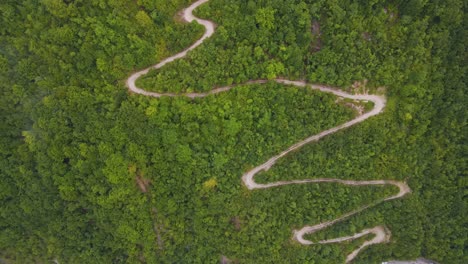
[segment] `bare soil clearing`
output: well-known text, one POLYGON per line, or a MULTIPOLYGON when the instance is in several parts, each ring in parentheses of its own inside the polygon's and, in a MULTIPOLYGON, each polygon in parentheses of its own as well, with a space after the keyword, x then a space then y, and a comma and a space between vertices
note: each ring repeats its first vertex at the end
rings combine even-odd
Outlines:
MULTIPOLYGON (((311 234, 344 220, 366 209, 376 205, 382 202, 400 198, 411 192, 410 187, 404 182, 389 180, 371 180, 367 181, 349 180, 326 178, 281 181, 264 184, 256 183, 254 179, 255 175, 260 172, 269 170, 279 159, 309 143, 315 142, 326 136, 364 121, 373 116, 381 114, 386 104, 386 100, 385 96, 364 94, 351 94, 329 86, 307 83, 303 81, 280 79, 276 79, 272 81, 282 84, 307 88, 333 94, 342 98, 346 98, 358 101, 370 101, 374 103, 373 109, 345 123, 311 136, 295 144, 278 154, 272 157, 264 163, 255 167, 244 174, 241 178, 243 183, 249 190, 270 188, 293 184, 325 183, 330 182, 354 186, 371 185, 393 185, 399 188, 398 193, 369 205, 364 206, 341 216, 328 222, 324 222, 311 226, 306 226, 298 230, 293 230, 293 239, 301 244, 306 245, 315 244, 311 241, 304 239, 304 235, 311 234)), ((212 36, 214 32, 215 26, 213 22, 195 17, 192 12, 197 7, 209 1, 210 0, 200 0, 183 10, 183 18, 189 22, 195 21, 205 27, 205 32, 202 37, 189 47, 183 51, 165 59, 153 66, 137 72, 133 74, 127 79, 126 84, 130 91, 139 94, 158 98, 166 96, 170 97, 181 96, 192 98, 199 98, 228 91, 236 86, 232 86, 218 87, 206 93, 188 93, 182 94, 149 92, 137 87, 135 81, 142 76, 148 73, 150 69, 158 69, 175 60, 185 57, 187 53, 202 44, 204 40, 212 36)), ((389 241, 391 233, 382 226, 378 226, 364 230, 351 236, 319 241, 319 244, 339 243, 356 239, 364 236, 368 234, 376 235, 370 240, 365 241, 362 245, 347 256, 346 263, 350 262, 358 255, 361 250, 370 245, 389 241)), ((260 84, 268 82, 267 80, 252 80, 244 84, 260 84)))

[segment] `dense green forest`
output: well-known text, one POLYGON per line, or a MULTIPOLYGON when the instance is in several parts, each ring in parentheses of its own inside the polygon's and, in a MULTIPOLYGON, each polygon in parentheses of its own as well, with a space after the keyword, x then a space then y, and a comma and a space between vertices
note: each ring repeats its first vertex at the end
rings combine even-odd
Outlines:
POLYGON ((313 240, 346 236, 376 225, 385 225, 393 233, 390 243, 370 246, 359 254, 353 263, 378 263, 391 259, 414 259, 421 256, 443 263, 468 263, 466 218, 468 214, 466 166, 467 42, 466 0, 363 1, 323 0, 264 0, 260 1, 212 0, 194 11, 199 16, 217 23, 215 34, 187 56, 147 75, 137 81, 139 86, 151 91, 207 91, 219 85, 239 84, 228 92, 197 99, 179 98, 154 98, 128 93, 124 80, 132 73, 186 48, 203 34, 203 27, 195 23, 182 23, 179 11, 190 4, 189 0, 164 1, 154 0, 40 0, 3 0, 0 4, 0 262, 15 263, 160 263, 219 263, 223 255, 237 263, 343 263, 346 255, 358 247, 367 237, 349 243, 303 246, 291 240, 291 230, 332 219, 396 192, 396 188, 371 186, 352 187, 329 183, 287 186, 256 191, 248 191, 239 179, 243 173, 304 138, 352 119, 358 114, 345 103, 337 103, 333 95, 273 83, 245 85, 248 80, 286 78, 338 86, 348 90, 358 80, 371 91, 385 92, 389 100, 384 113, 294 152, 257 178, 259 182, 324 177, 350 179, 390 179, 407 181, 413 192, 404 198, 380 204, 307 238, 313 240))

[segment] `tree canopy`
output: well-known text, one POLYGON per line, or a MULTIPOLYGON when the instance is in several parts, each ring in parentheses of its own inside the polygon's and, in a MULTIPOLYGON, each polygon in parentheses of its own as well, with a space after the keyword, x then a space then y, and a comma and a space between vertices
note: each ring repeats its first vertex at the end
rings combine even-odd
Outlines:
POLYGON ((422 256, 443 263, 467 263, 466 198, 466 101, 466 4, 461 0, 439 1, 340 1, 270 0, 254 1, 212 0, 194 11, 199 16, 217 23, 215 34, 187 56, 142 77, 137 84, 147 90, 178 93, 210 90, 217 86, 236 85, 228 92, 197 99, 178 97, 157 99, 128 93, 124 81, 132 72, 149 66, 189 46, 203 34, 203 27, 195 23, 183 23, 178 12, 190 4, 188 0, 167 1, 65 0, 21 1, 5 0, 0 3, 0 202, 0 259, 14 263, 43 263, 56 260, 62 263, 218 263, 223 256, 239 263, 341 263, 367 236, 351 243, 303 246, 291 241, 291 230, 331 219, 396 192, 392 187, 353 187, 331 184, 296 185, 251 192, 241 185, 240 175, 305 137, 345 122, 358 114, 348 103, 328 94, 273 83, 245 85, 247 80, 285 78, 334 85, 350 92, 356 83, 373 93, 387 93, 388 104, 383 114, 310 145, 289 155, 269 171, 258 176, 259 181, 328 177, 348 179, 383 179, 406 180, 414 191, 406 198, 381 204, 307 238, 315 241, 349 235, 374 225, 385 225, 392 233, 391 243, 368 247, 355 259, 354 263, 378 263, 390 259, 412 259, 422 256))

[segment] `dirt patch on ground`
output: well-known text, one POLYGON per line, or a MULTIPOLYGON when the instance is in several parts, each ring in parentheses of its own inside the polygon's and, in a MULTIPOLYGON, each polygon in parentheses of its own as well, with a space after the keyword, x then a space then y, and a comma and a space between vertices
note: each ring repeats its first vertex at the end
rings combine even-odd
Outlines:
POLYGON ((313 40, 311 44, 311 51, 313 52, 317 52, 321 50, 322 43, 321 38, 320 25, 318 21, 316 20, 315 19, 312 23, 311 30, 313 36, 313 40))
POLYGON ((225 256, 223 254, 221 257, 220 264, 229 264, 233 262, 225 256))
POLYGON ((335 100, 336 105, 337 104, 339 104, 348 108, 350 108, 354 110, 357 115, 359 115, 359 116, 364 114, 366 109, 364 105, 358 101, 354 100, 355 101, 347 101, 343 99, 345 98, 339 97, 335 100))
POLYGON ((222 255, 220 260, 220 264, 237 264, 240 262, 237 260, 232 260, 227 257, 223 255, 222 255))
POLYGON ((184 9, 178 12, 174 15, 173 20, 177 23, 187 23, 187 22, 184 18, 184 9))
POLYGON ((142 191, 140 192, 146 193, 148 190, 149 184, 150 186, 150 182, 149 180, 142 177, 143 176, 138 175, 135 179, 139 188, 142 191))
POLYGON ((156 209, 156 208, 152 207, 151 211, 153 218, 153 230, 156 235, 157 239, 157 243, 160 250, 162 250, 164 249, 164 245, 163 240, 161 235, 161 231, 164 231, 162 225, 158 225, 156 220, 158 219, 157 215, 158 213, 156 209))
POLYGON ((240 217, 235 216, 237 217, 232 217, 230 221, 233 225, 236 231, 240 231, 242 227, 241 222, 239 218, 240 217))
POLYGON ((356 94, 362 94, 366 95, 369 93, 369 89, 366 87, 369 80, 365 79, 361 81, 356 81, 352 84, 351 88, 353 93, 356 94))
POLYGON ((349 103, 345 103, 345 106, 349 107, 356 111, 358 115, 362 115, 363 114, 365 110, 364 106, 348 102, 349 103))

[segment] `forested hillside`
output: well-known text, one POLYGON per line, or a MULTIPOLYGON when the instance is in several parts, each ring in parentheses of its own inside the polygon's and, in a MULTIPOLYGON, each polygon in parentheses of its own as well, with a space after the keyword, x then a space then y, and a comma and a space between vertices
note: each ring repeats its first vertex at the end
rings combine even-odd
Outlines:
POLYGON ((288 0, 241 1, 237 0, 212 0, 195 10, 196 15, 217 23, 215 34, 188 55, 142 77, 137 84, 147 90, 178 93, 209 90, 222 85, 236 85, 231 91, 197 99, 178 97, 153 98, 129 93, 124 80, 132 73, 186 48, 203 34, 203 27, 195 23, 183 23, 179 11, 190 4, 189 0, 166 1, 66 0, 17 1, 3 0, 0 4, 0 259, 13 263, 158 263, 218 263, 224 257, 238 263, 344 263, 345 257, 370 236, 349 243, 303 246, 291 240, 291 230, 332 219, 397 192, 395 188, 371 186, 353 187, 330 183, 286 186, 251 192, 242 185, 240 178, 243 173, 302 139, 350 120, 358 114, 348 103, 328 94, 269 82, 265 84, 245 84, 248 80, 284 78, 333 85, 351 92, 356 85, 373 93, 385 93, 388 101, 384 113, 294 152, 256 179, 260 182, 309 178, 386 179, 406 181, 413 191, 404 198, 380 204, 306 238, 315 241, 349 235, 366 228, 383 225, 391 231, 391 242, 367 247, 353 263, 378 263, 391 259, 414 259, 421 256, 443 263, 468 263, 467 244, 466 116, 467 37, 466 2, 461 0, 362 1, 288 0))

